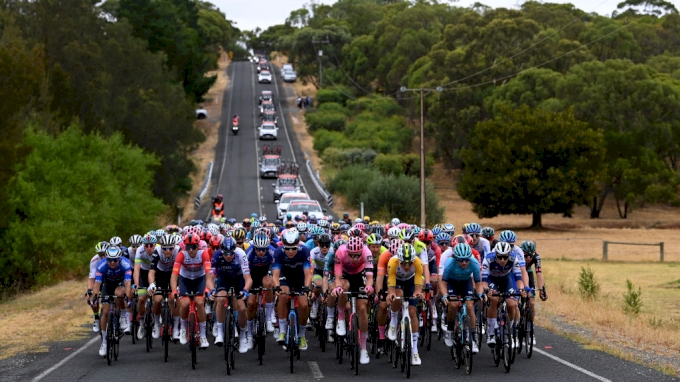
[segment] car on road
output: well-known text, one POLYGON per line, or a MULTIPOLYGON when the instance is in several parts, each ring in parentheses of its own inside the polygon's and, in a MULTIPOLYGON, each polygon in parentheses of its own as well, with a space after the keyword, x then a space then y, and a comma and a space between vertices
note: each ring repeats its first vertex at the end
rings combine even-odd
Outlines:
POLYGON ((259 73, 264 70, 269 70, 269 65, 267 61, 261 58, 257 66, 257 72, 259 73))
POLYGON ((280 174, 275 183, 272 183, 272 187, 274 188, 273 195, 273 201, 275 202, 280 199, 283 194, 289 192, 301 192, 301 183, 297 175, 287 174, 280 174))
POLYGON ((261 83, 271 83, 272 81, 272 77, 270 72, 266 70, 264 70, 260 72, 258 76, 258 82, 261 83))
POLYGON ((282 73, 282 77, 284 82, 295 82, 297 78, 295 72, 291 70, 284 70, 282 73))
POLYGON ((264 155, 260 162, 260 178, 265 178, 270 177, 274 178, 278 176, 278 168, 281 163, 281 159, 279 155, 264 155))
POLYGON ((208 117, 208 113, 207 110, 203 109, 197 109, 195 110, 196 114, 196 118, 199 119, 205 119, 208 117))
POLYGON ((276 115, 275 111, 271 110, 268 110, 263 113, 262 118, 262 122, 273 122, 278 128, 278 118, 276 115))
POLYGON ((272 101, 263 101, 261 105, 260 106, 260 116, 264 116, 262 115, 267 111, 275 112, 275 107, 272 101))
POLYGON ((272 91, 268 90, 264 90, 261 93, 260 97, 259 95, 259 104, 261 104, 265 101, 272 101, 273 103, 273 96, 272 91))
POLYGON ((269 139, 277 140, 278 128, 274 123, 270 122, 264 122, 258 129, 258 136, 260 140, 269 139))
POLYGON ((293 71, 293 65, 291 64, 283 64, 282 66, 282 70, 284 71, 288 70, 293 71))
POLYGON ((308 194, 300 192, 287 192, 282 195, 279 200, 274 202, 277 204, 277 217, 283 220, 287 212, 290 201, 295 200, 309 200, 310 198, 308 194))
POLYGON ((301 215, 306 211, 310 217, 314 215, 317 219, 325 217, 325 209, 322 209, 320 203, 315 200, 291 200, 288 206, 287 213, 290 213, 293 218, 296 216, 301 215))

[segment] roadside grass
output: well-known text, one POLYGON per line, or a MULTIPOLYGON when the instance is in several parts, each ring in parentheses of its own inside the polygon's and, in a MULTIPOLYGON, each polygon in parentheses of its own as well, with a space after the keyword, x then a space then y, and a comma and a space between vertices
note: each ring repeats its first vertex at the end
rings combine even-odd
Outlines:
MULTIPOLYGON (((214 161, 215 155, 215 148, 218 142, 221 119, 221 115, 224 91, 228 84, 228 80, 226 69, 230 62, 227 54, 223 51, 219 60, 217 70, 206 73, 209 76, 217 74, 218 77, 215 83, 206 96, 206 100, 201 106, 207 110, 209 117, 203 120, 198 120, 194 123, 205 135, 206 139, 191 155, 198 170, 191 176, 193 187, 188 197, 180 201, 182 212, 182 223, 184 224, 194 218, 194 209, 193 205, 195 196, 198 192, 203 183, 209 162, 214 161)), ((176 216, 168 220, 165 224, 176 224, 176 216)), ((207 192, 204 201, 211 197, 207 192)))
POLYGON ((49 348, 44 344, 52 342, 76 340, 84 338, 90 333, 93 316, 90 308, 86 303, 83 296, 85 281, 64 281, 52 287, 44 288, 38 292, 21 295, 13 299, 0 303, 0 325, 3 329, 0 333, 0 359, 9 358, 19 353, 34 352, 45 352, 49 348))

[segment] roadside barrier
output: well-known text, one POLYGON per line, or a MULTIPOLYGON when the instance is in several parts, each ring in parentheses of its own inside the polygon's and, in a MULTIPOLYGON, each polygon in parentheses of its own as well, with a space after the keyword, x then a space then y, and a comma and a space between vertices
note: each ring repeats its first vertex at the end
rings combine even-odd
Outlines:
POLYGON ((194 203, 194 210, 195 210, 199 209, 201 205, 201 201, 208 189, 210 184, 213 167, 213 161, 209 162, 209 163, 205 178, 202 186, 201 189, 196 197, 195 196, 194 203))
POLYGON ((329 192, 325 190, 325 188, 321 182, 318 173, 314 171, 309 160, 306 160, 306 166, 311 178, 315 186, 321 195, 325 198, 328 205, 331 206, 333 205, 333 196, 329 192))

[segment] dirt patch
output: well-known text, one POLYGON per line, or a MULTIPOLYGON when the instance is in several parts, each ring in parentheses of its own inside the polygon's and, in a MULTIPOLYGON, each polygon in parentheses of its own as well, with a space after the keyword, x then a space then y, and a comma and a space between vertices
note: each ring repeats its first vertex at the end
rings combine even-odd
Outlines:
MULTIPOLYGON (((208 111, 209 118, 202 120, 197 120, 194 125, 203 132, 207 139, 194 151, 190 154, 196 165, 198 171, 191 176, 193 187, 188 197, 180 201, 182 208, 182 224, 185 224, 193 218, 195 210, 193 206, 195 194, 197 195, 204 181, 209 162, 214 161, 215 155, 215 148, 218 142, 220 125, 221 125, 221 112, 224 92, 228 84, 228 79, 226 69, 230 62, 227 54, 223 51, 217 65, 219 65, 219 69, 207 73, 208 76, 214 75, 218 76, 217 80, 206 96, 206 101, 200 106, 208 111)), ((204 201, 211 197, 206 193, 204 201)), ((176 216, 174 220, 171 224, 176 223, 176 216)))
POLYGON ((3 346, 0 350, 0 359, 8 358, 19 353, 34 352, 43 352, 49 350, 45 343, 82 339, 90 333, 93 318, 91 310, 84 300, 83 292, 87 282, 83 281, 66 281, 55 286, 41 289, 39 292, 22 295, 0 304, 0 325, 3 329, 0 333, 0 342, 3 346))

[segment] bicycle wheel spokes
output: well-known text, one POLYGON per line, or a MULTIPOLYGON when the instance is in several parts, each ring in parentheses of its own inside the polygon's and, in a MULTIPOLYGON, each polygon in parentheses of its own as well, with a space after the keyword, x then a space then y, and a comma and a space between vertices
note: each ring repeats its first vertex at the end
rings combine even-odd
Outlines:
POLYGON ((192 369, 195 369, 196 363, 196 344, 195 340, 196 332, 195 325, 196 327, 196 319, 194 314, 190 312, 189 315, 188 325, 189 333, 189 344, 191 355, 191 361, 192 369))
POLYGON ((463 336, 465 345, 463 350, 463 354, 465 366, 466 374, 470 374, 472 370, 472 356, 473 358, 472 350, 472 346, 473 336, 471 333, 472 329, 470 325, 470 318, 466 315, 464 317, 464 331, 463 336))
POLYGON ((411 332, 411 323, 407 320, 405 325, 404 334, 405 335, 404 342, 405 347, 404 358, 407 378, 410 378, 411 370, 412 347, 413 342, 411 332))
POLYGON ((352 331, 351 335, 353 344, 352 345, 352 353, 354 373, 356 375, 358 375, 358 368, 360 355, 359 332, 358 316, 355 314, 353 314, 351 319, 352 331))
POLYGON ((229 376, 231 373, 231 352, 233 352, 232 343, 233 345, 233 338, 232 340, 234 322, 233 324, 233 316, 229 309, 226 310, 225 320, 222 326, 224 344, 223 342, 224 352, 224 359, 226 363, 227 373, 229 376))
POLYGON ((512 343, 511 324, 508 317, 507 312, 503 316, 501 329, 502 333, 502 347, 503 363, 506 373, 509 372, 511 365, 511 354, 513 351, 512 343))
POLYGON ((527 329, 525 337, 526 339, 526 352, 527 358, 531 358, 533 352, 534 330, 533 325, 533 321, 530 317, 532 317, 529 315, 529 319, 527 323, 527 329))

